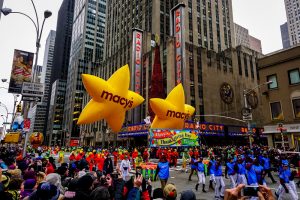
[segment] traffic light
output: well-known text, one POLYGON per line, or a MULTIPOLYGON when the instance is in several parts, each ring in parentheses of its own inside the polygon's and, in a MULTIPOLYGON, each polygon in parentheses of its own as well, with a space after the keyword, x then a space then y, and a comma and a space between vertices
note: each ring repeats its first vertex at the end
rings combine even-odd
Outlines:
POLYGON ((17 107, 16 112, 22 112, 22 109, 21 104, 18 104, 17 107))

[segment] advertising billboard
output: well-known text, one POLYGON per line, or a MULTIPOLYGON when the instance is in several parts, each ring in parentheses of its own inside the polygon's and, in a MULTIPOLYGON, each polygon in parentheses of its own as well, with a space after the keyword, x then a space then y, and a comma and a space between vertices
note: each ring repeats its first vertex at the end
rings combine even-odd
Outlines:
POLYGON ((12 67, 10 81, 8 91, 10 93, 16 93, 21 94, 23 82, 31 82, 32 69, 34 54, 29 52, 24 51, 15 49, 14 52, 13 62, 12 67))
POLYGON ((196 131, 192 130, 184 130, 164 129, 150 129, 149 135, 150 147, 161 147, 166 146, 170 147, 189 146, 197 146, 199 145, 198 140, 198 134, 196 131))
POLYGON ((11 132, 9 134, 8 132, 5 136, 4 141, 6 143, 18 143, 20 138, 20 133, 18 132, 11 132))

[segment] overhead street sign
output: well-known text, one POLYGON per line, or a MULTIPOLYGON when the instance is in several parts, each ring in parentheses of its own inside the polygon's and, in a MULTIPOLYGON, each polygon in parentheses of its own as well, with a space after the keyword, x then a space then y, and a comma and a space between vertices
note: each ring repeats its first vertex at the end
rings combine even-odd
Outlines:
POLYGON ((42 101, 42 97, 40 96, 26 96, 22 95, 22 101, 28 101, 41 102, 42 101))
POLYGON ((22 88, 22 95, 27 96, 31 96, 42 97, 44 93, 44 85, 42 83, 38 83, 24 82, 22 88))
POLYGON ((246 116, 243 116, 243 120, 246 121, 251 121, 252 119, 252 113, 246 116))

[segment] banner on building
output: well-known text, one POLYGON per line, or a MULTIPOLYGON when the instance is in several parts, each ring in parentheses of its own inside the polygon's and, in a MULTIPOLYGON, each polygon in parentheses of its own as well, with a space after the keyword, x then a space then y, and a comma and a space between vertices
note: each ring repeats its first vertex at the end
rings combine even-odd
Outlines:
MULTIPOLYGON (((143 35, 143 31, 139 29, 135 28, 134 27, 132 34, 133 34, 132 43, 132 62, 131 66, 132 70, 131 71, 132 75, 131 79, 132 83, 133 91, 139 94, 143 93, 142 92, 142 49, 143 35)), ((134 109, 134 113, 132 122, 134 123, 142 121, 140 119, 141 109, 142 108, 138 107, 134 109)))
POLYGON ((73 147, 79 146, 79 141, 80 143, 79 139, 71 139, 70 142, 70 146, 73 147))
POLYGON ((20 94, 22 90, 23 81, 24 82, 31 82, 32 69, 34 54, 29 52, 24 51, 15 49, 14 52, 13 62, 12 67, 10 80, 8 92, 11 93, 16 93, 20 94))
POLYGON ((196 131, 190 130, 184 130, 164 129, 150 129, 149 135, 150 147, 156 147, 167 146, 171 147, 188 146, 197 146, 199 145, 198 140, 198 134, 196 131))
POLYGON ((184 3, 180 3, 170 10, 170 28, 171 36, 175 37, 174 48, 175 46, 175 77, 176 85, 180 83, 183 83, 185 66, 185 48, 184 21, 184 11, 185 5, 184 3))

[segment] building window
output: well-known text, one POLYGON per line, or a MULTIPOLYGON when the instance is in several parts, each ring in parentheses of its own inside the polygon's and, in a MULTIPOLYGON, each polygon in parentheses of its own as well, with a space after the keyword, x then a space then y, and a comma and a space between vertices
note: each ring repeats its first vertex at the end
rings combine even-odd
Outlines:
POLYGON ((289 84, 296 84, 300 83, 299 69, 292 69, 294 70, 290 70, 288 71, 289 79, 289 84))
POLYGON ((267 76, 267 81, 269 81, 267 82, 272 81, 272 83, 268 84, 268 88, 270 89, 274 89, 278 88, 277 80, 277 76, 274 74, 275 75, 271 75, 267 76))
POLYGON ((270 103, 271 112, 271 116, 272 120, 283 120, 283 113, 282 111, 280 102, 272 102, 274 103, 270 103))
POLYGON ((296 98, 298 99, 292 99, 292 101, 294 113, 295 118, 300 118, 300 98, 296 98))

